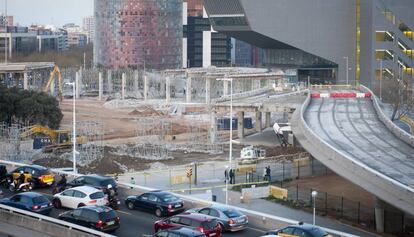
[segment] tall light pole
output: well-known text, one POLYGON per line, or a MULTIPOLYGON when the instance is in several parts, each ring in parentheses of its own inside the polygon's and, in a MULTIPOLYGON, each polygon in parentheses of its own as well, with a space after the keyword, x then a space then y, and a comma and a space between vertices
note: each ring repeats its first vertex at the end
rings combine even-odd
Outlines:
POLYGON ((318 193, 316 192, 318 191, 312 191, 311 195, 313 200, 313 225, 315 225, 316 207, 316 198, 318 193))
POLYGON ((346 56, 342 58, 346 59, 346 85, 349 85, 349 58, 346 56))
POLYGON ((5 10, 4 23, 3 21, 4 25, 4 29, 5 33, 4 31, 5 37, 5 64, 9 63, 8 62, 7 55, 8 54, 7 52, 8 48, 7 45, 8 47, 7 36, 7 24, 8 26, 7 19, 7 0, 5 0, 5 10))
MULTIPOLYGON (((224 82, 230 81, 231 86, 230 87, 230 134, 229 143, 230 141, 229 148, 229 166, 228 175, 230 175, 230 171, 232 168, 232 144, 233 126, 232 127, 233 119, 233 101, 232 97, 233 91, 233 78, 219 78, 215 80, 222 81, 226 81, 224 82)), ((226 180, 226 198, 225 202, 227 206, 228 203, 228 180, 226 180)))
POLYGON ((67 84, 72 86, 73 90, 73 128, 72 140, 73 146, 73 173, 77 173, 76 164, 76 152, 77 154, 76 147, 76 83, 74 82, 70 83, 67 83, 67 84))

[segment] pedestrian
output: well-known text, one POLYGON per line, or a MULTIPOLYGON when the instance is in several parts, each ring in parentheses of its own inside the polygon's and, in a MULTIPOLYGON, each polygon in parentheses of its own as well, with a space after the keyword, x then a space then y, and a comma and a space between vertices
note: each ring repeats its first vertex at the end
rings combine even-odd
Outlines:
POLYGON ((263 174, 263 181, 266 181, 267 177, 267 167, 264 167, 263 174))
POLYGON ((224 172, 224 174, 225 178, 224 183, 228 183, 227 182, 229 178, 229 175, 227 167, 224 172))
POLYGON ((229 175, 230 177, 230 184, 235 184, 235 176, 234 169, 230 169, 229 175))
POLYGON ((266 175, 269 182, 271 182, 271 170, 269 165, 266 170, 266 175))

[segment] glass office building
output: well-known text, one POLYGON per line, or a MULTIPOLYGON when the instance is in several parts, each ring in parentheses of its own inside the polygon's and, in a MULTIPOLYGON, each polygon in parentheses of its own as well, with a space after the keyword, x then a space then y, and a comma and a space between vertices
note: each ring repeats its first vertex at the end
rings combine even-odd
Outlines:
POLYGON ((183 36, 182 25, 182 0, 95 0, 95 8, 94 12, 95 20, 94 57, 95 66, 114 69, 125 68, 141 68, 158 69, 169 69, 180 68, 182 64, 182 40, 183 36))

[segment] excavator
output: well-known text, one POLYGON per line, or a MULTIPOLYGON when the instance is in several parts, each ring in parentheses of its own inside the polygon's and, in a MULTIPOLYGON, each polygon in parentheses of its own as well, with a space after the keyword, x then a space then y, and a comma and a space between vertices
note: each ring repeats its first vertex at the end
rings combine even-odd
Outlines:
POLYGON ((47 93, 50 89, 51 86, 55 86, 51 84, 54 82, 56 75, 58 78, 58 96, 61 102, 62 100, 62 78, 60 70, 58 66, 56 65, 55 64, 54 68, 50 74, 49 80, 48 81, 46 85, 43 90, 43 92, 47 93))
MULTIPOLYGON (((28 127, 30 128, 26 131, 20 134, 20 139, 26 139, 26 138, 40 134, 42 134, 46 136, 50 139, 51 143, 50 145, 47 145, 43 147, 43 151, 46 152, 50 152, 56 150, 69 148, 72 146, 72 142, 70 132, 66 130, 54 130, 42 125, 35 125, 30 127, 28 127)), ((82 136, 77 136, 76 141, 77 145, 82 145, 87 143, 87 141, 86 137, 82 136)))

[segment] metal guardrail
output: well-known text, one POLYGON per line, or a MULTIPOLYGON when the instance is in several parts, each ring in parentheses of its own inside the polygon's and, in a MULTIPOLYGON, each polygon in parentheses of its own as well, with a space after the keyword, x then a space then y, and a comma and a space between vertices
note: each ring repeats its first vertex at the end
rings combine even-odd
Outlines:
MULTIPOLYGON (((248 214, 259 217, 282 222, 290 224, 298 224, 299 221, 286 218, 265 213, 250 210, 236 206, 228 205, 230 207, 248 214)), ((181 194, 173 193, 178 197, 182 198, 182 199, 190 202, 195 203, 210 205, 217 204, 216 202, 209 201, 202 199, 181 194)), ((138 189, 144 191, 150 191, 159 190, 153 188, 122 182, 118 182, 118 184, 127 188, 133 188, 138 189)), ((336 236, 345 237, 358 237, 354 235, 327 228, 321 227, 325 231, 336 236)), ((58 173, 63 174, 71 175, 77 177, 83 174, 76 174, 72 172, 63 171, 60 169, 50 169, 53 171, 58 173)), ((0 160, 0 164, 1 163, 17 166, 27 165, 14 162, 0 160)), ((71 224, 67 222, 62 221, 52 218, 46 217, 58 222, 50 221, 56 223, 62 223, 67 226, 72 225, 78 227, 77 225, 71 224)), ((96 231, 86 228, 87 232, 93 234, 98 231, 96 231)), ((104 235, 106 234, 98 236, 108 237, 112 237, 112 235, 104 235)), ((28 213, 31 215, 38 215, 42 217, 41 215, 32 213, 28 213)), ((84 227, 79 226, 81 231, 84 227)), ((46 220, 45 217, 41 219, 46 220)), ((0 204, 0 208, 2 207, 0 204)))
POLYGON ((70 229, 81 231, 90 234, 97 236, 104 237, 116 237, 116 236, 108 234, 95 230, 91 229, 78 225, 74 224, 54 218, 31 212, 16 208, 1 204, 0 205, 0 209, 2 209, 12 213, 16 213, 34 218, 35 218, 39 221, 45 221, 62 226, 64 226, 70 229))

